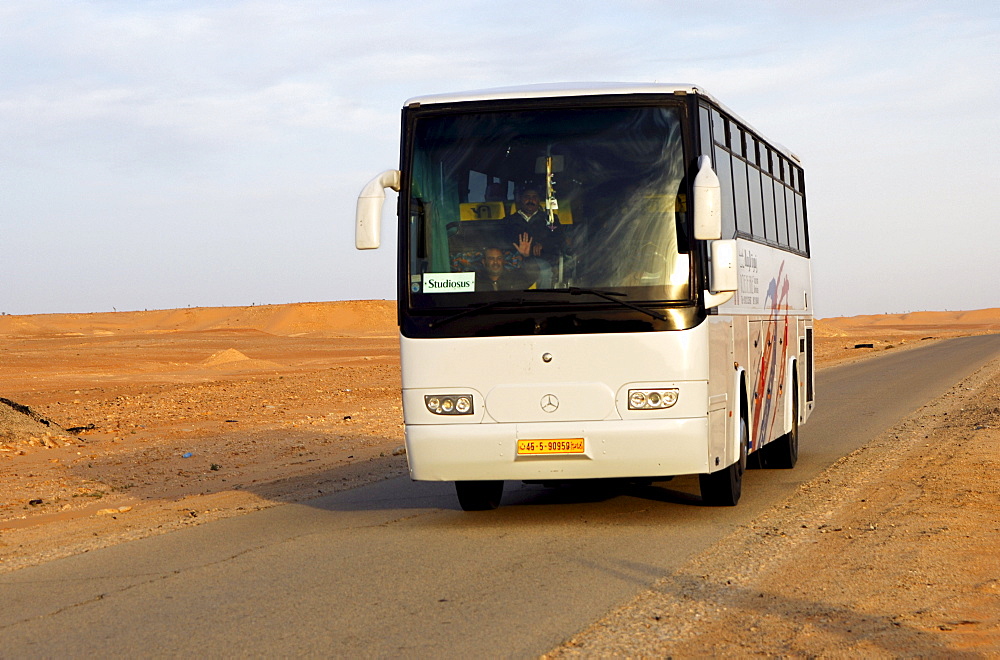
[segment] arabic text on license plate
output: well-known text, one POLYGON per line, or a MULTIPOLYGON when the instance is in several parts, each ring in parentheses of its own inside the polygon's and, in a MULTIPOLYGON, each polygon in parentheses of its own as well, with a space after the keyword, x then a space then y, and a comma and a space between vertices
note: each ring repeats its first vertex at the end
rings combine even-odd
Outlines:
POLYGON ((517 451, 518 455, 563 454, 580 454, 584 453, 584 438, 568 438, 566 439, 521 439, 517 441, 517 451))

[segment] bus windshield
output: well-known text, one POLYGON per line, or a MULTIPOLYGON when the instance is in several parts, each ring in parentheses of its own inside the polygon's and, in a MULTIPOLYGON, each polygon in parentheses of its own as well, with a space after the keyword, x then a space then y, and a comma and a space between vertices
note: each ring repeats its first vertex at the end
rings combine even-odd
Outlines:
POLYGON ((691 299, 691 267, 685 235, 684 157, 679 107, 645 106, 493 111, 417 115, 410 126, 408 217, 404 241, 408 264, 409 308, 461 308, 499 301, 538 298, 553 299, 553 290, 598 290, 630 301, 676 303, 691 299))

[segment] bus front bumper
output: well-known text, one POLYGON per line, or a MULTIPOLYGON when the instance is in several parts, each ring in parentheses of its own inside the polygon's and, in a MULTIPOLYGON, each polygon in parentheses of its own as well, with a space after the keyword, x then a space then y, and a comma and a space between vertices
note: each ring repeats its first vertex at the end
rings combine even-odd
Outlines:
POLYGON ((708 425, 706 418, 696 418, 583 422, 406 425, 406 447, 411 479, 423 481, 494 480, 548 480, 668 476, 709 472, 708 425), (518 454, 519 441, 571 440, 583 438, 582 452, 570 454, 518 454))

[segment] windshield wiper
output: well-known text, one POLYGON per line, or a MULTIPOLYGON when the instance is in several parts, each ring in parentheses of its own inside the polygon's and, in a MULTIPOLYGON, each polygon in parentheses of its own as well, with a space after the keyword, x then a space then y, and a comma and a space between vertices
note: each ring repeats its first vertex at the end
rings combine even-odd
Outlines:
POLYGON ((622 292, 574 287, 570 287, 566 289, 545 289, 531 290, 544 293, 560 293, 572 295, 579 295, 588 294, 593 295, 617 304, 646 314, 658 320, 666 321, 667 317, 657 312, 618 298, 628 295, 622 292))
POLYGON ((429 322, 427 327, 433 329, 445 325, 457 319, 470 315, 481 313, 490 309, 506 305, 521 306, 525 301, 521 299, 513 300, 497 300, 468 307, 461 311, 441 319, 429 322))

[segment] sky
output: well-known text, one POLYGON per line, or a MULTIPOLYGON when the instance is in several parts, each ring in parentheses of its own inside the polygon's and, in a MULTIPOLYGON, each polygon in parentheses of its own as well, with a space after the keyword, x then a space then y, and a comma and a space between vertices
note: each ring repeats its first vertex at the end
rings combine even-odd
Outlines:
POLYGON ((353 247, 355 201, 364 183, 383 170, 398 167, 400 109, 406 99, 427 94, 543 82, 592 81, 691 83, 702 86, 766 136, 797 153, 806 171, 816 315, 820 317, 1000 307, 995 251, 1000 243, 1000 133, 1000 3, 973 1, 676 2, 649 0, 588 1, 320 0, 314 2, 2 0, 0 15, 0 314, 34 314, 395 298, 395 229, 387 203, 381 250, 359 252, 353 247))

